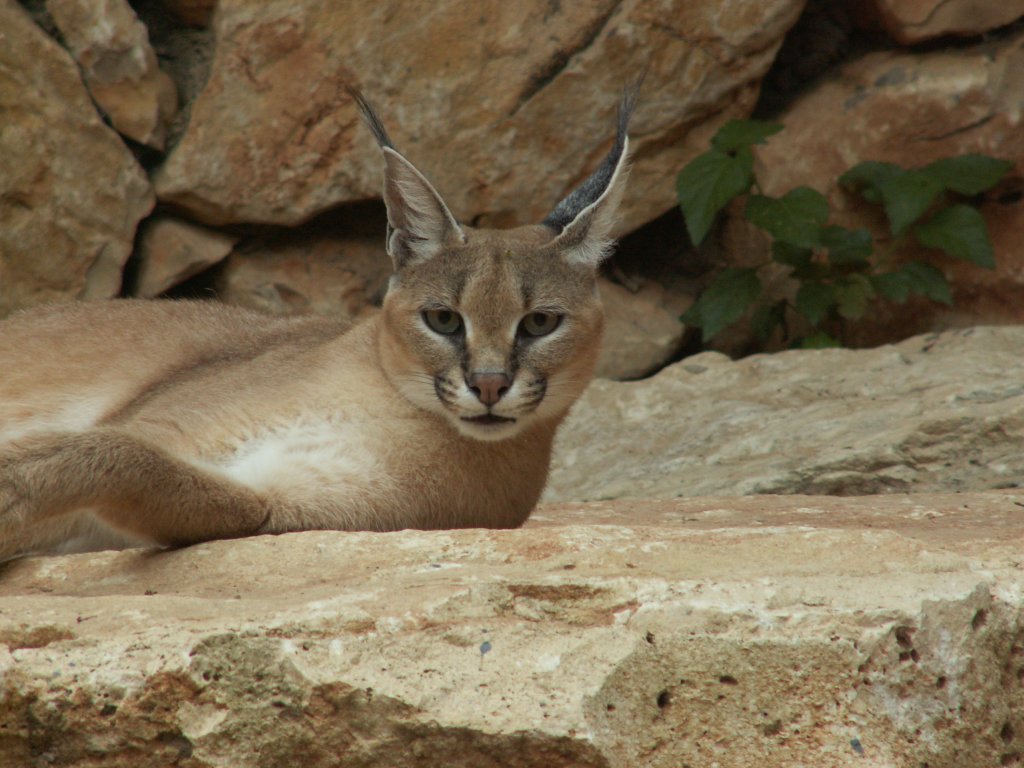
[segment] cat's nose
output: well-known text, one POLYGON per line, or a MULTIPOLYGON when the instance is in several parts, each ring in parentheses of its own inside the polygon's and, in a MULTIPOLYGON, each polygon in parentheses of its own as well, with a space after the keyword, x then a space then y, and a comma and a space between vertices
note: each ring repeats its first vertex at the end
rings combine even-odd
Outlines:
POLYGON ((483 405, 494 406, 507 392, 511 385, 511 378, 503 372, 483 372, 471 374, 467 379, 467 384, 483 405))

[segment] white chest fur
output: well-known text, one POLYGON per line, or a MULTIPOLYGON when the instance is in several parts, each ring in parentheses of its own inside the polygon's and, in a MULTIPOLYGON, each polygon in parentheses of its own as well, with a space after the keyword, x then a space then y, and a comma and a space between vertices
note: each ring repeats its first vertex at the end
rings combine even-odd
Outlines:
POLYGON ((259 492, 283 492, 293 497, 303 497, 313 493, 340 492, 380 481, 386 474, 376 450, 375 442, 364 424, 319 417, 304 417, 289 423, 272 426, 257 432, 240 443, 232 455, 212 468, 238 483, 259 492))

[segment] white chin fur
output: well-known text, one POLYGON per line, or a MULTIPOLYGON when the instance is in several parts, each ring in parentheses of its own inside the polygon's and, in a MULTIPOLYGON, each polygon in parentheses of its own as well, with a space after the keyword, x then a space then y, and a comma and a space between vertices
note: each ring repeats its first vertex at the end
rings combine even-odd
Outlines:
POLYGON ((519 419, 509 422, 493 424, 479 424, 454 416, 449 416, 461 435, 484 442, 494 442, 508 439, 518 434, 523 426, 523 420, 519 419))

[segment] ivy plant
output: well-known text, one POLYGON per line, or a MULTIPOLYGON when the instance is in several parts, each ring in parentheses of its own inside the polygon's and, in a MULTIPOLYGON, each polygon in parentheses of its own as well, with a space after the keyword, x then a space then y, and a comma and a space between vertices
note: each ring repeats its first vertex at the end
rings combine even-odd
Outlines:
POLYGON ((830 208, 825 196, 810 187, 798 187, 777 198, 763 194, 755 175, 752 148, 783 129, 779 124, 750 120, 732 120, 713 136, 709 150, 691 161, 678 176, 677 191, 689 235, 696 246, 706 238, 719 212, 734 198, 747 195, 744 217, 771 238, 770 259, 757 266, 725 269, 716 276, 681 320, 701 328, 705 343, 753 308, 752 321, 756 335, 764 341, 780 326, 788 337, 788 319, 793 312, 803 317, 812 331, 793 343, 806 348, 836 346, 844 322, 862 317, 876 297, 902 304, 913 294, 951 305, 951 288, 942 271, 923 261, 894 262, 899 250, 912 241, 989 269, 994 268, 994 256, 986 225, 972 199, 995 186, 1013 166, 1010 162, 978 154, 949 157, 912 170, 875 160, 857 164, 838 178, 841 186, 870 205, 882 206, 891 234, 882 250, 867 229, 851 229, 830 223, 830 208), (798 285, 794 300, 765 296, 759 271, 772 262, 785 266, 798 285))

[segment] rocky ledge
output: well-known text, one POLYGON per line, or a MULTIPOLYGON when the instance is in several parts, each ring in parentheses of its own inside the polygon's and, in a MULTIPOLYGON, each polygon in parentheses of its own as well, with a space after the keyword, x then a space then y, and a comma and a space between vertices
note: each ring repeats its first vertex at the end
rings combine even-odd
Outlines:
POLYGON ((42 766, 295 766, 407 766, 915 766, 1008 765, 1024 755, 1024 557, 1024 492, 994 491, 985 493, 896 495, 845 498, 782 496, 601 502, 542 506, 525 529, 365 534, 318 532, 211 543, 175 551, 135 551, 21 560, 0 572, 0 767, 42 766))
POLYGON ((892 492, 983 491, 1017 487, 1024 479, 1024 326, 970 328, 912 337, 898 343, 870 349, 795 350, 734 360, 713 351, 689 357, 648 379, 632 382, 595 381, 577 404, 559 434, 546 501, 604 500, 623 497, 655 498, 778 493, 858 495, 892 492))

